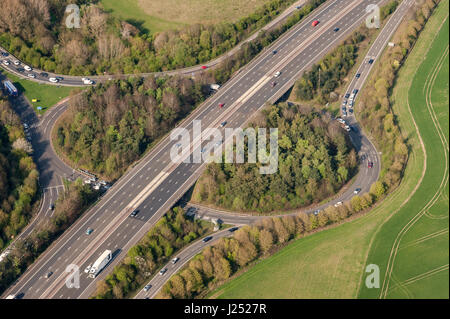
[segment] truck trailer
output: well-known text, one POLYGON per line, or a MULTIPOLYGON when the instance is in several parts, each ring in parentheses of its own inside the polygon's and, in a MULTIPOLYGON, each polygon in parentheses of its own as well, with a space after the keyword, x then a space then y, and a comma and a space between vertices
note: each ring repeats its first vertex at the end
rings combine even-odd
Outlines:
POLYGON ((95 262, 90 269, 89 273, 89 277, 91 278, 95 278, 102 269, 106 267, 106 266, 112 259, 112 252, 109 250, 105 250, 102 254, 95 262))
POLYGON ((18 91, 14 85, 9 81, 4 81, 3 84, 5 89, 8 93, 8 94, 12 96, 16 96, 18 95, 18 91))

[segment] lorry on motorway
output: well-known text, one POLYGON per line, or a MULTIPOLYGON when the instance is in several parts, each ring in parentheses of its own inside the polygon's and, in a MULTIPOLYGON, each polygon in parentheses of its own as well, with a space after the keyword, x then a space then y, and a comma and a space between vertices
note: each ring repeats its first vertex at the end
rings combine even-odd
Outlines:
POLYGON ((5 89, 8 93, 8 94, 12 96, 16 96, 18 95, 18 91, 16 87, 9 81, 8 80, 3 82, 3 85, 5 89))
POLYGON ((89 277, 91 278, 95 278, 98 274, 112 259, 112 254, 111 250, 105 250, 102 254, 95 262, 92 266, 89 271, 89 277))

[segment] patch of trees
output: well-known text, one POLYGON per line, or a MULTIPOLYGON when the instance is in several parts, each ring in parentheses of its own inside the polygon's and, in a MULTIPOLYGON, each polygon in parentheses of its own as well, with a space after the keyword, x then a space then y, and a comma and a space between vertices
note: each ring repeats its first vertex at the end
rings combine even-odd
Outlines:
POLYGON ((81 179, 79 179, 68 185, 65 190, 64 196, 60 196, 55 204, 55 208, 53 216, 49 219, 42 222, 36 226, 32 233, 25 238, 17 240, 9 255, 0 263, 0 294, 25 271, 51 243, 67 229, 82 213, 85 209, 97 199, 99 193, 83 183, 81 179))
POLYGON ((36 166, 28 152, 31 152, 31 147, 26 139, 20 119, 11 107, 6 97, 3 97, 0 91, 0 251, 4 248, 9 241, 14 238, 27 223, 30 217, 33 205, 36 200, 38 188, 38 179, 39 175, 36 166))
POLYGON ((324 57, 318 64, 314 64, 310 71, 304 72, 301 78, 297 80, 294 86, 294 90, 297 100, 302 101, 310 101, 317 98, 317 103, 324 104, 333 100, 330 94, 343 84, 345 78, 356 62, 358 52, 363 41, 368 37, 370 30, 365 27, 361 27, 356 31, 340 45, 329 54, 324 57))
POLYGON ((348 136, 336 121, 332 120, 328 114, 321 114, 308 107, 280 103, 265 110, 254 121, 253 126, 273 128, 278 128, 278 143, 279 147, 278 162, 278 169, 275 174, 261 175, 259 171, 259 164, 246 163, 238 164, 213 163, 208 166, 205 172, 198 181, 194 190, 193 197, 195 201, 210 203, 224 208, 241 211, 254 211, 265 212, 298 208, 317 203, 334 194, 356 173, 358 161, 356 153, 348 136))
POLYGON ((186 218, 183 208, 176 207, 163 216, 138 244, 132 247, 123 261, 103 280, 98 282, 95 298, 100 299, 108 299, 112 298, 119 299, 127 297, 129 294, 135 291, 152 277, 161 266, 168 262, 173 254, 196 239, 211 231, 211 224, 197 220, 186 218))
POLYGON ((149 77, 145 78, 131 78, 127 80, 111 81, 105 84, 101 84, 71 99, 67 111, 59 122, 56 128, 56 145, 77 165, 105 176, 110 179, 117 179, 133 161, 137 160, 146 150, 150 144, 173 128, 175 124, 187 114, 192 111, 195 106, 204 99, 205 93, 202 89, 202 79, 196 81, 186 77, 174 77, 160 78, 149 77))
MULTIPOLYGON (((52 72, 75 75, 153 72, 191 66, 208 61, 226 52, 270 21, 294 1, 272 0, 248 16, 233 23, 221 23, 214 25, 195 24, 179 30, 172 30, 154 34, 142 31, 129 23, 117 19, 89 0, 78 0, 77 4, 81 6, 81 21, 79 29, 70 29, 65 26, 67 16, 64 12, 67 4, 73 1, 37 0, 33 1, 23 0, 3 0, 0 15, 0 44, 19 58, 31 65, 52 72)), ((291 23, 326 0, 312 0, 288 20, 291 23)))

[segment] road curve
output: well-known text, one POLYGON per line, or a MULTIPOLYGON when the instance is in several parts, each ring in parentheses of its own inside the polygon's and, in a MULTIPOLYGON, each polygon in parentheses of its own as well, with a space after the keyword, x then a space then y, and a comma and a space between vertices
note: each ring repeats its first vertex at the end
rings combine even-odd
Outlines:
MULTIPOLYGON (((205 66, 209 69, 219 66, 221 62, 237 53, 244 44, 253 41, 261 31, 267 31, 277 26, 282 23, 297 10, 297 6, 301 6, 308 0, 298 0, 286 9, 278 16, 258 31, 254 32, 251 36, 239 43, 232 49, 216 58, 206 63, 190 67, 167 71, 135 74, 105 75, 93 75, 88 77, 96 82, 104 82, 112 79, 127 78, 130 76, 140 76, 144 77, 151 76, 160 76, 167 75, 171 76, 176 75, 192 75, 206 71, 202 68, 205 66)), ((90 86, 83 83, 82 78, 88 76, 72 76, 52 73, 37 69, 33 69, 31 72, 17 70, 20 69, 26 64, 16 58, 4 48, 0 46, 0 52, 5 52, 9 54, 7 57, 0 57, 0 66, 6 70, 22 78, 25 78, 29 80, 53 85, 70 86, 90 86), (48 80, 51 77, 56 77, 60 78, 59 83, 53 83, 48 80), (34 74, 36 78, 30 78, 26 75, 30 73, 34 74), (11 64, 6 65, 2 62, 7 59, 11 64), (16 66, 13 62, 16 61, 20 61, 20 65, 16 66), (46 76, 41 75, 43 72, 46 76)))
MULTIPOLYGON (((376 39, 369 49, 362 63, 356 73, 361 75, 352 80, 349 85, 346 92, 351 92, 355 89, 362 89, 375 63, 367 63, 372 59, 375 61, 379 58, 393 34, 397 29, 406 14, 413 4, 415 0, 404 0, 399 6, 389 19, 376 39)), ((134 299, 143 299, 154 298, 165 283, 196 255, 200 253, 206 246, 211 245, 220 238, 233 235, 229 231, 225 230, 214 234, 214 239, 206 243, 199 241, 192 244, 185 248, 175 256, 181 259, 176 264, 168 263, 164 266, 168 271, 163 275, 156 275, 147 283, 152 286, 146 291, 143 289, 135 295, 134 299)), ((250 224, 265 217, 263 216, 254 216, 246 214, 238 214, 227 212, 198 205, 190 205, 196 208, 197 212, 195 213, 197 218, 212 219, 220 219, 226 224, 234 224, 241 225, 250 224)), ((318 209, 322 209, 334 203, 332 202, 307 211, 308 212, 318 209)), ((351 115, 350 122, 353 127, 357 124, 354 115, 351 115)), ((371 146, 371 152, 376 151, 373 145, 369 140, 365 144, 371 146)), ((379 175, 380 166, 375 164, 376 176, 379 175)), ((372 160, 378 159, 378 156, 373 156, 372 160)), ((358 187, 358 180, 353 185, 358 187)), ((343 196, 338 198, 343 201, 343 196)), ((351 198, 354 194, 349 194, 351 198)), ((363 173, 367 174, 367 170, 363 173)))
MULTIPOLYGON (((7 294, 23 293, 25 298, 88 298, 94 290, 96 281, 105 277, 107 273, 148 230, 181 196, 195 181, 202 172, 206 164, 187 163, 175 164, 168 162, 170 149, 177 143, 166 137, 158 145, 123 176, 93 208, 86 213, 49 249, 30 267, 14 286, 9 289, 7 294), (101 274, 94 280, 80 276, 80 289, 69 289, 63 284, 67 275, 64 270, 68 264, 76 264, 82 269, 95 260, 105 249, 112 249, 116 257, 101 274), (141 213, 135 218, 127 217, 132 209, 139 209, 141 213), (85 236, 86 227, 94 228, 94 233, 85 236), (55 274, 45 280, 44 274, 50 270, 55 274)), ((267 101, 275 102, 304 71, 342 40, 362 22, 366 15, 365 8, 370 2, 366 0, 336 0, 327 2, 301 23, 290 30, 270 47, 278 50, 277 55, 267 50, 243 68, 239 74, 226 83, 218 92, 199 107, 179 125, 191 131, 193 119, 202 120, 203 127, 216 127, 226 119, 227 126, 240 127, 246 124, 251 114, 263 107, 267 101), (275 71, 281 72, 277 85, 272 87, 270 82, 275 71), (316 19, 322 21, 318 26, 312 27, 311 22, 316 19), (218 101, 226 104, 222 110, 217 107, 218 101), (339 26, 341 30, 338 34, 333 32, 334 26, 339 26)), ((200 150, 203 145, 199 143, 194 143, 193 150, 200 150)), ((379 3, 383 1, 369 1, 379 3)))

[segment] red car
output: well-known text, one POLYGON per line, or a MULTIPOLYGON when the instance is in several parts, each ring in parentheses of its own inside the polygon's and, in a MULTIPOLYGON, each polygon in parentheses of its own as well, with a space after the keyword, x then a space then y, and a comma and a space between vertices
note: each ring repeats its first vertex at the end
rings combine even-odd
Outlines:
POLYGON ((222 108, 224 105, 224 103, 219 103, 219 107, 222 108))
POLYGON ((373 162, 368 162, 368 168, 373 168, 373 162))
POLYGON ((207 66, 203 66, 200 68, 204 69, 207 69, 207 66))
POLYGON ((313 28, 314 27, 318 25, 319 23, 319 21, 318 20, 314 20, 312 23, 313 28))

